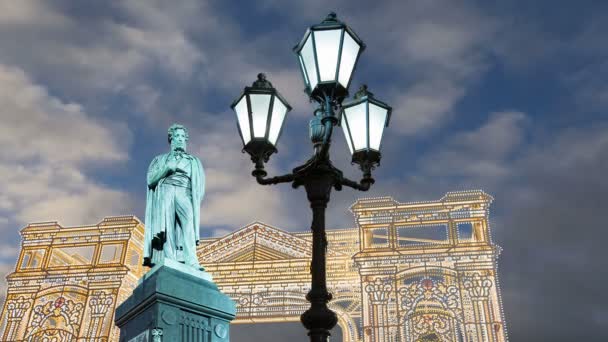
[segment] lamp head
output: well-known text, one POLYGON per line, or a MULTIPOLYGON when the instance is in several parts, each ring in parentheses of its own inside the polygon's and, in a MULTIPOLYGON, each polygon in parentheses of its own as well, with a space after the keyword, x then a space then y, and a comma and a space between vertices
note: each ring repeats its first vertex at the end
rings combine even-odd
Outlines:
POLYGON ((365 49, 365 45, 348 25, 338 19, 335 12, 331 12, 320 24, 309 27, 301 41, 293 49, 297 56, 304 81, 306 93, 314 100, 321 102, 325 96, 329 96, 339 104, 348 94, 348 89, 356 64, 361 53, 365 49))
POLYGON ((392 108, 385 103, 376 99, 373 94, 368 89, 367 85, 362 85, 355 95, 354 100, 346 104, 342 107, 341 124, 350 151, 352 155, 352 162, 360 165, 362 169, 372 169, 379 164, 381 157, 380 149, 384 128, 388 126, 392 110, 392 108))
POLYGON ((253 159, 267 161, 271 154, 277 151, 276 144, 281 133, 287 112, 291 110, 291 106, 288 104, 263 73, 259 73, 256 80, 253 82, 251 87, 245 87, 243 92, 237 98, 230 107, 236 112, 238 130, 243 143, 243 151, 248 152, 253 159))

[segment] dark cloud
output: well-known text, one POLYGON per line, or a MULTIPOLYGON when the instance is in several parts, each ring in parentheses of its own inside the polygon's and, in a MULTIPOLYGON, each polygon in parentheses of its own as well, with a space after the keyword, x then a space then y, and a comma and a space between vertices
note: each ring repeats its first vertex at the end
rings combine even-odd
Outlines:
POLYGON ((496 230, 496 238, 505 249, 501 261, 502 284, 507 296, 515 300, 505 302, 506 317, 513 317, 512 337, 516 340, 527 340, 535 336, 542 336, 555 341, 589 340, 598 341, 606 340, 608 333, 605 320, 593 319, 605 313, 608 306, 608 297, 602 295, 607 279, 605 270, 608 266, 604 242, 608 237, 605 227, 608 217, 605 207, 605 197, 608 192, 608 183, 606 176, 608 169, 608 122, 598 123, 596 127, 583 127, 569 130, 544 141, 515 164, 513 177, 502 193, 504 204, 496 218, 500 224, 496 230))

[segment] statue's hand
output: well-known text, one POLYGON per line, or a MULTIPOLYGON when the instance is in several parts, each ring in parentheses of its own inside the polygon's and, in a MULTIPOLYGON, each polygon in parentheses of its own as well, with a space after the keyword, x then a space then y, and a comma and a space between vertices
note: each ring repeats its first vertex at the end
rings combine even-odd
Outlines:
POLYGON ((177 163, 175 159, 169 159, 166 165, 168 175, 176 172, 177 167, 177 163))

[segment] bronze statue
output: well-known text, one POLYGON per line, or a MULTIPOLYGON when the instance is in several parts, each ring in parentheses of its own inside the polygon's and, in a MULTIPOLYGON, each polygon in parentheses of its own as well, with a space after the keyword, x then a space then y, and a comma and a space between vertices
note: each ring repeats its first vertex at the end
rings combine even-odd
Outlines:
POLYGON ((147 175, 147 183, 148 187, 145 220, 145 231, 143 265, 151 267, 165 259, 172 259, 197 269, 204 270, 199 264, 196 254, 196 246, 198 242, 200 217, 200 204, 204 195, 205 177, 202 164, 198 158, 187 153, 186 148, 188 137, 188 132, 184 126, 174 123, 168 130, 168 138, 171 148, 170 152, 155 157, 149 167, 147 175))

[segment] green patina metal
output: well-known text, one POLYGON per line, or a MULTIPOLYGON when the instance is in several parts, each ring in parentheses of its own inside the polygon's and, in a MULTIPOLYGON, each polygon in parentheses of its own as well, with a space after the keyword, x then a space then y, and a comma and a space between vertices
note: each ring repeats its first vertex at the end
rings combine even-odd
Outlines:
POLYGON ((120 342, 141 342, 145 341, 156 342, 229 342, 229 325, 236 315, 236 304, 226 295, 220 292, 216 284, 211 281, 206 272, 194 270, 179 262, 166 258, 151 269, 134 290, 132 295, 116 308, 115 323, 121 329, 120 342))
POLYGON ((172 151, 155 157, 149 167, 147 175, 147 200, 145 220, 145 229, 143 265, 151 267, 162 262, 165 258, 177 261, 197 269, 204 270, 200 265, 196 256, 196 245, 198 241, 198 229, 200 221, 200 204, 204 195, 205 181, 205 175, 201 161, 196 157, 186 152, 188 134, 185 126, 174 124, 168 129, 168 138, 172 151))
POLYGON ((168 139, 171 146, 171 152, 154 157, 147 174, 148 183, 144 245, 144 265, 152 267, 139 281, 138 285, 124 302, 116 308, 115 323, 120 329, 120 342, 161 342, 165 341, 198 342, 229 342, 229 324, 236 314, 236 305, 229 297, 219 291, 210 274, 201 267, 196 256, 196 248, 200 218, 200 204, 204 194, 205 176, 200 159, 185 152, 189 133, 184 126, 175 124, 168 129, 168 139))

